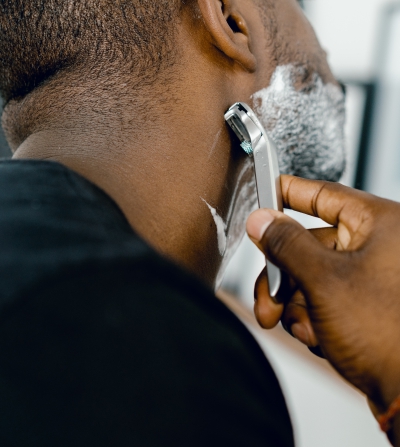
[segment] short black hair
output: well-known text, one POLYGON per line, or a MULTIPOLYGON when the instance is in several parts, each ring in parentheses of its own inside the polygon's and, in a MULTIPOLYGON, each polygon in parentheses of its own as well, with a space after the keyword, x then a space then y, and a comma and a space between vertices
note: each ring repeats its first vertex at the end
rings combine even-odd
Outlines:
POLYGON ((159 72, 163 65, 171 63, 173 51, 174 20, 178 17, 185 0, 0 0, 0 93, 7 104, 10 100, 23 98, 37 87, 51 79, 62 71, 80 69, 101 72, 111 65, 125 72, 148 80, 159 72))

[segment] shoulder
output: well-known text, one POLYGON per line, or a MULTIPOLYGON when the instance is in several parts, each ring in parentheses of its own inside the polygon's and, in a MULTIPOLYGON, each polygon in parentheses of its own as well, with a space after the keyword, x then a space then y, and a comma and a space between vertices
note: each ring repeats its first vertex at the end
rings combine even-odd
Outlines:
MULTIPOLYGON (((129 424, 136 430, 132 439, 140 440, 139 445, 243 445, 249 441, 252 445, 291 446, 293 441, 289 417, 278 382, 268 362, 252 337, 234 315, 201 284, 175 266, 153 256, 144 256, 140 259, 118 259, 95 263, 57 275, 35 288, 1 313, 0 353, 3 359, 3 367, 15 368, 15 353, 21 354, 19 367, 30 383, 35 380, 41 395, 61 400, 74 416, 88 410, 92 419, 99 421, 112 410, 99 432, 106 436, 114 425, 118 426, 122 436, 129 436, 124 431, 129 424), (39 377, 45 372, 46 383, 39 377), (197 438, 187 442, 194 433, 197 438)), ((65 424, 62 420, 56 419, 53 424, 65 424)), ((47 415, 52 420, 58 415, 47 415)))
POLYGON ((212 445, 292 446, 293 440, 289 417, 276 376, 258 345, 242 323, 201 283, 177 266, 157 254, 132 232, 122 214, 104 193, 59 165, 24 163, 5 167, 0 164, 0 176, 9 188, 13 179, 23 176, 9 195, 0 192, 0 334, 0 412, 8 411, 10 424, 0 418, 0 433, 7 433, 12 424, 30 439, 38 439, 37 445, 148 445, 154 447, 181 445, 201 446, 212 445))

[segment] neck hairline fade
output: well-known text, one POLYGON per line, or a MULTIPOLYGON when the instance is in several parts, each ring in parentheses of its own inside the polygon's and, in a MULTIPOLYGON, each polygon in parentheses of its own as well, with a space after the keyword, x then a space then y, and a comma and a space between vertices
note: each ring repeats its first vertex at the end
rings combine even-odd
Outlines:
MULTIPOLYGON (((46 0, 4 0, 0 5, 0 92, 6 105, 2 120, 10 145, 15 149, 35 128, 42 118, 55 117, 59 102, 75 101, 97 106, 99 96, 112 92, 118 101, 126 101, 127 93, 142 91, 145 87, 150 92, 155 81, 173 76, 173 70, 177 57, 177 46, 175 42, 175 29, 183 8, 194 5, 193 0, 160 0, 154 4, 145 0, 72 0, 68 1, 46 0)), ((266 27, 270 32, 275 29, 274 0, 254 0, 255 4, 259 7, 266 27)))
POLYGON ((117 69, 145 83, 150 83, 165 66, 171 65, 174 61, 174 26, 182 8, 187 3, 183 0, 160 0, 154 3, 143 0, 78 0, 68 1, 46 0, 3 0, 0 5, 0 91, 6 103, 14 99, 20 99, 61 73, 76 70, 83 72, 89 77, 98 78, 104 68, 117 69))
POLYGON ((176 61, 175 29, 183 8, 190 4, 192 0, 159 0, 153 3, 146 0, 73 0, 69 1, 51 0, 5 0, 0 3, 0 91, 6 106, 3 121, 8 139, 16 135, 14 147, 31 132, 32 122, 38 121, 40 113, 50 115, 39 102, 47 95, 47 106, 51 103, 49 95, 55 103, 59 100, 63 86, 71 97, 74 90, 70 83, 75 84, 75 94, 80 89, 88 94, 98 95, 106 91, 118 94, 118 89, 126 93, 126 89, 133 91, 153 85, 160 76, 170 72, 176 61), (39 113, 35 119, 36 109, 39 113))

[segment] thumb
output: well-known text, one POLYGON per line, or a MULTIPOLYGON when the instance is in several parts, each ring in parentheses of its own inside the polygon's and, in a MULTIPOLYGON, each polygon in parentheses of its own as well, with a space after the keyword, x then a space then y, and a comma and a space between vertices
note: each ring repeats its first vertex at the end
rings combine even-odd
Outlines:
POLYGON ((333 274, 332 269, 337 253, 324 247, 311 233, 294 220, 280 212, 272 210, 260 209, 253 213, 249 218, 247 224, 247 231, 250 238, 272 263, 288 273, 305 291, 316 290, 319 284, 326 287, 328 278, 333 274))

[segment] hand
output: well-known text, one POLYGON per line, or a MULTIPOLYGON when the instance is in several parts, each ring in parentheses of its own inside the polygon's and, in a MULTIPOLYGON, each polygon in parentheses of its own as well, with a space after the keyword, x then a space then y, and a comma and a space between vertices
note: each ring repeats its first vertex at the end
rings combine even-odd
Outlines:
MULTIPOLYGON (((285 207, 319 217, 338 229, 332 249, 327 248, 312 234, 284 214, 275 211, 259 210, 252 214, 248 221, 248 232, 250 237, 272 262, 281 268, 289 277, 284 286, 291 293, 298 288, 306 302, 303 314, 294 318, 292 322, 301 324, 304 319, 309 319, 313 329, 314 343, 318 342, 326 357, 343 376, 367 395, 382 413, 400 393, 400 353, 398 349, 400 338, 400 204, 379 198, 332 183, 306 180, 282 175, 282 189, 285 207)), ((257 286, 258 303, 256 308, 259 320, 270 323, 277 320, 284 310, 283 305, 272 305, 264 278, 257 286)), ((293 298, 286 308, 285 314, 293 304, 293 298)), ((300 294, 295 294, 294 299, 302 299, 300 294)))
MULTIPOLYGON (((257 279, 255 287, 255 295, 254 313, 260 325, 265 329, 272 329, 281 321, 284 328, 301 342, 306 345, 315 353, 321 354, 318 348, 318 341, 315 334, 308 314, 306 299, 301 291, 285 272, 283 272, 282 279, 282 286, 278 293, 278 298, 279 304, 274 300, 272 300, 269 294, 268 280, 266 272, 266 267, 257 279)), ((327 228, 320 228, 308 230, 309 232, 328 248, 336 249, 337 240, 337 229, 332 227, 327 228)))

